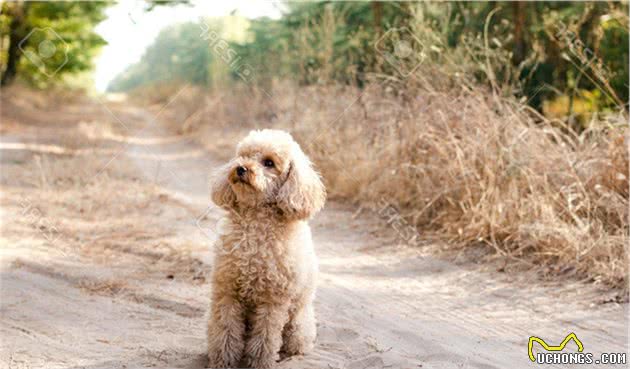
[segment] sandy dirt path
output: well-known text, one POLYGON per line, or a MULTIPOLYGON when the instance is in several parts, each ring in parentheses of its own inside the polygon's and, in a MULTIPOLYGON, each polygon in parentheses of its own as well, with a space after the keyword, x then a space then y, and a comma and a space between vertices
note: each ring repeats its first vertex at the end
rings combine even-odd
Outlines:
MULTIPOLYGON (((204 366, 205 311, 209 303, 207 277, 212 267, 211 249, 214 227, 222 213, 208 202, 207 175, 219 162, 190 136, 176 135, 157 123, 161 111, 111 103, 83 102, 57 109, 54 113, 23 102, 5 100, 2 115, 2 213, 0 301, 0 368, 200 368, 204 366)), ((278 364, 280 368, 364 369, 369 368, 532 368, 527 353, 528 336, 536 335, 555 345, 572 331, 582 340, 586 352, 628 352, 628 304, 600 303, 606 298, 593 286, 578 281, 540 282, 533 273, 510 274, 497 272, 495 267, 476 263, 474 253, 457 258, 434 257, 427 248, 402 246, 395 234, 376 214, 332 201, 312 223, 321 272, 317 299, 318 335, 316 350, 307 356, 290 358, 278 364)), ((573 366, 543 365, 556 368, 573 366)))

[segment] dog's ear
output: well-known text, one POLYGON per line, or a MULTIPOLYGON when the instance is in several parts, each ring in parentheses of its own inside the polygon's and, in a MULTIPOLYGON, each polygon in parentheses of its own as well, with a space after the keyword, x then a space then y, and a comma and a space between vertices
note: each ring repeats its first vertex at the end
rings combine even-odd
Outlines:
POLYGON ((229 172, 232 167, 231 163, 221 167, 211 175, 211 184, 210 188, 212 201, 218 206, 227 210, 232 209, 236 204, 236 196, 231 187, 228 181, 229 179, 229 172))
POLYGON ((310 161, 299 149, 299 152, 295 153, 288 169, 287 177, 280 189, 277 196, 277 205, 288 218, 297 219, 305 219, 309 218, 320 210, 324 205, 326 198, 325 188, 318 173, 314 170, 310 161))

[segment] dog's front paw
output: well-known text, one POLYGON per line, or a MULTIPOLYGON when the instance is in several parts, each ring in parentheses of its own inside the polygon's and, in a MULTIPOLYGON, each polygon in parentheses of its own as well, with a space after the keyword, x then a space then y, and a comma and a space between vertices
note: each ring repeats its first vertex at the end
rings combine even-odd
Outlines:
POLYGON ((276 360, 273 355, 262 355, 254 357, 248 355, 245 359, 245 362, 248 368, 265 369, 269 369, 274 367, 276 360))
POLYGON ((255 337, 254 337, 248 341, 244 356, 244 361, 248 368, 265 369, 272 368, 275 364, 278 357, 277 350, 274 350, 269 347, 269 343, 265 340, 255 337))
POLYGON ((242 355, 243 345, 242 341, 237 339, 230 339, 229 335, 226 337, 215 337, 210 342, 208 349, 208 363, 207 368, 237 368, 242 355))
POLYGON ((217 369, 236 368, 238 365, 238 361, 235 360, 220 354, 221 353, 208 353, 208 363, 206 368, 217 369))
POLYGON ((224 361, 217 358, 213 355, 208 355, 208 362, 206 366, 206 368, 215 369, 222 368, 226 368, 228 367, 224 361))

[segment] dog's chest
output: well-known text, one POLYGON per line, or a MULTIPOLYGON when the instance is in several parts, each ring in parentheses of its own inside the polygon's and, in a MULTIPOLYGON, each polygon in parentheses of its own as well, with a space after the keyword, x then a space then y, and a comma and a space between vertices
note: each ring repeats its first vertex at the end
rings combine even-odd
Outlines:
POLYGON ((282 228, 272 222, 259 222, 233 224, 230 233, 223 237, 221 250, 222 254, 217 256, 222 260, 217 266, 222 268, 221 274, 229 278, 228 282, 242 300, 256 303, 262 300, 270 300, 277 296, 285 296, 295 280, 295 270, 286 238, 287 229, 282 228))

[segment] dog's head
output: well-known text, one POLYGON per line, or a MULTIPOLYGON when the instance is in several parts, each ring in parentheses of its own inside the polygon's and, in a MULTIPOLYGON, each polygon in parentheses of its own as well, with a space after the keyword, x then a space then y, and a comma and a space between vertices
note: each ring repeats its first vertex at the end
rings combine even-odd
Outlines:
POLYGON ((288 132, 266 129, 253 131, 238 144, 236 157, 216 173, 211 189, 213 202, 219 206, 227 209, 254 208, 261 206, 276 206, 287 219, 308 219, 323 207, 326 198, 325 189, 318 173, 314 170, 310 161, 288 132))

